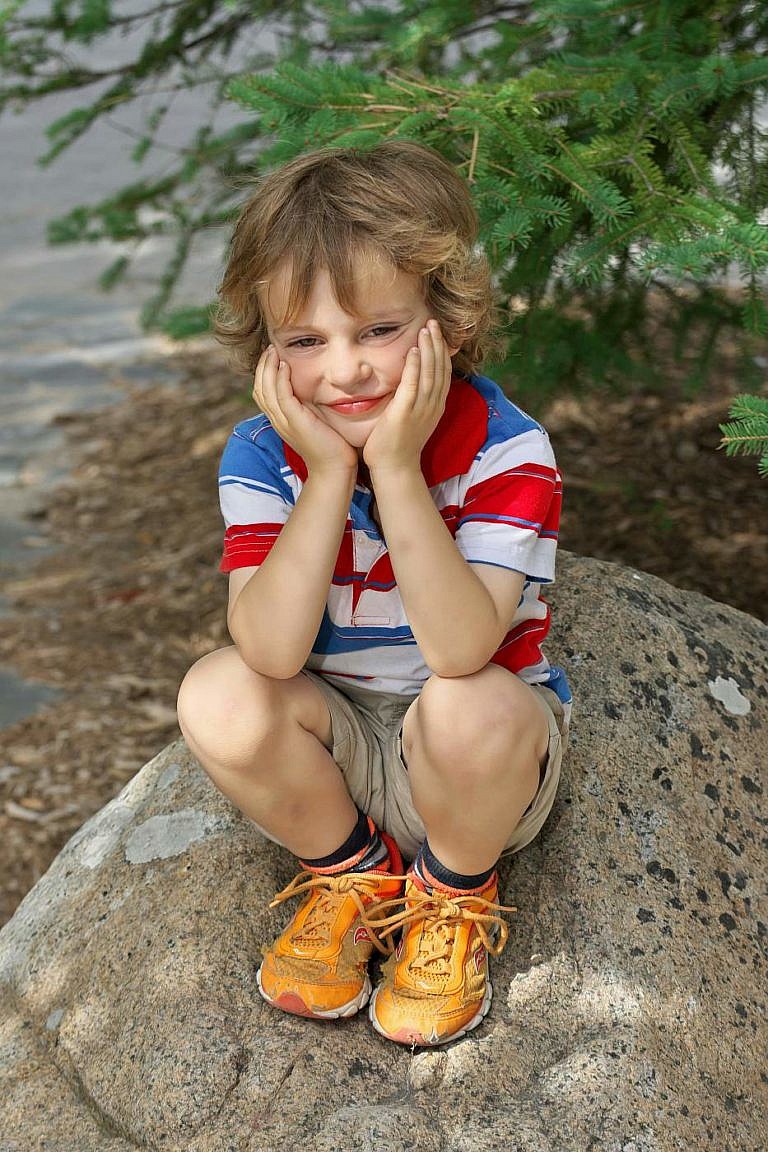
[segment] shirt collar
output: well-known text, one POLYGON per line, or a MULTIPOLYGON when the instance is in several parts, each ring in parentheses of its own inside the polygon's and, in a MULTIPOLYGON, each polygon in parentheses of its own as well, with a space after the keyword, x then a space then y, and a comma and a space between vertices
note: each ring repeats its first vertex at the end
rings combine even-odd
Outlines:
MULTIPOLYGON (((484 399, 468 380, 453 375, 444 411, 433 433, 425 445, 421 455, 421 469, 428 487, 432 487, 455 476, 467 473, 475 457, 487 438, 488 409, 484 399)), ((282 441, 286 461, 293 472, 304 482, 309 472, 303 459, 287 442, 282 441)))

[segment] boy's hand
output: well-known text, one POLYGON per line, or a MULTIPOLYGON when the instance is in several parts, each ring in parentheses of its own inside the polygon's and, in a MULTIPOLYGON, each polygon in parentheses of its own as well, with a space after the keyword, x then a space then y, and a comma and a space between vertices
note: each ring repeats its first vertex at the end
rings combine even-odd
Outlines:
POLYGON ((420 460, 422 449, 434 431, 444 411, 450 384, 452 368, 450 354, 437 321, 432 318, 418 336, 418 348, 412 348, 408 353, 400 383, 392 399, 373 429, 363 449, 363 459, 371 472, 396 471, 411 468, 420 472, 420 460))
POLYGON ((357 474, 358 458, 356 450, 317 415, 310 404, 300 401, 295 395, 291 385, 289 364, 280 362, 276 350, 270 345, 258 361, 254 377, 253 398, 267 417, 275 430, 304 460, 309 473, 345 471, 357 474))

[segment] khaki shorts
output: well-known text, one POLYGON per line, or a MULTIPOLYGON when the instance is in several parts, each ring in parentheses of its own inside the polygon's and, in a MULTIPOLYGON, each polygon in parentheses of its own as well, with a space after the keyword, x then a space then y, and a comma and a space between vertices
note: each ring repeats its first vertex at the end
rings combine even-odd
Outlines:
MULTIPOLYGON (((425 836, 424 827, 412 803, 408 772, 402 755, 402 725, 405 714, 417 696, 389 694, 346 685, 343 691, 316 673, 304 670, 303 674, 313 681, 326 699, 331 714, 333 737, 332 756, 342 773, 351 796, 359 808, 373 819, 376 824, 394 838, 406 858, 413 859, 425 836)), ((538 792, 508 841, 504 854, 517 852, 533 840, 540 831, 552 808, 559 783, 562 758, 567 744, 568 726, 560 700, 552 689, 537 685, 531 685, 547 712, 549 723, 549 747, 547 760, 542 769, 538 792)))

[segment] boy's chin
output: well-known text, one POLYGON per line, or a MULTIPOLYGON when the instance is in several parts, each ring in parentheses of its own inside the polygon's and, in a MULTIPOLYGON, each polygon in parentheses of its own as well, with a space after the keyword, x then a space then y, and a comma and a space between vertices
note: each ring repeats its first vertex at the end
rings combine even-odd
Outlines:
POLYGON ((354 428, 344 429, 335 428, 346 442, 355 448, 362 449, 367 442, 374 428, 374 421, 365 424, 359 423, 354 428))

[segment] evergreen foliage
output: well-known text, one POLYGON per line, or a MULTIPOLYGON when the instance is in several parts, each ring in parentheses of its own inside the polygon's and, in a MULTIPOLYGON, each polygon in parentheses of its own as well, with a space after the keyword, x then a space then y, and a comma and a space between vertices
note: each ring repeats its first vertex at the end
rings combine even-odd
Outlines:
POLYGON ((729 456, 740 454, 760 455, 758 469, 762 476, 768 477, 768 398, 748 395, 741 395, 734 400, 728 413, 732 421, 719 426, 724 438, 721 445, 729 456))
MULTIPOLYGON (((156 293, 144 308, 144 325, 184 333, 208 327, 210 306, 173 317, 172 291, 197 235, 232 221, 254 171, 321 144, 367 146, 392 135, 417 139, 438 148, 470 181, 499 292, 509 347, 497 375, 538 392, 593 384, 664 386, 656 372, 654 339, 661 295, 665 324, 682 352, 692 330, 707 329, 690 373, 691 386, 706 377, 718 338, 729 329, 739 333, 744 352, 742 377, 748 386, 758 383, 753 341, 768 334, 764 281, 768 260, 768 131, 760 118, 768 86, 768 6, 719 0, 552 0, 400 1, 344 3, 339 0, 183 0, 126 14, 111 0, 52 0, 45 15, 27 14, 23 0, 6 0, 0 11, 0 111, 59 90, 99 92, 49 125, 48 165, 97 121, 146 92, 161 89, 132 152, 137 165, 154 156, 173 89, 208 84, 212 116, 162 177, 141 179, 97 204, 78 207, 49 227, 52 244, 108 238, 136 246, 154 234, 174 236, 177 246, 156 293), (146 36, 134 59, 122 67, 96 69, 75 62, 68 45, 94 46, 117 28, 146 36), (225 131, 214 131, 212 114, 224 99, 242 107, 243 122, 225 131), (252 47, 270 32, 276 48, 252 47)), ((101 277, 105 289, 118 282, 131 263, 127 251, 101 277)))

